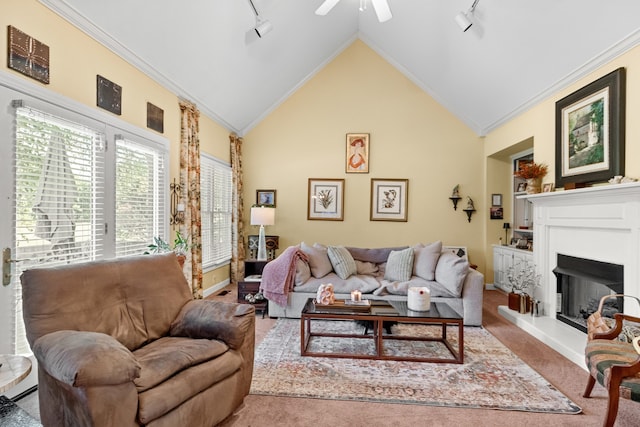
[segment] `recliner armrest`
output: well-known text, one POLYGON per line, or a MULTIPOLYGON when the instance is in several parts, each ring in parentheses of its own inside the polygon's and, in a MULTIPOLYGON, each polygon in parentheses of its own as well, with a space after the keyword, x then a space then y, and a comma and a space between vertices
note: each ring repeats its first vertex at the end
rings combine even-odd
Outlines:
POLYGON ((141 367, 131 352, 113 337, 102 333, 65 330, 46 334, 35 341, 33 351, 40 367, 57 380, 75 387, 83 387, 121 384, 132 381, 140 375, 141 367))
POLYGON ((185 304, 176 318, 171 324, 170 335, 193 338, 216 339, 223 341, 231 348, 236 350, 241 347, 246 335, 254 324, 253 316, 255 312, 255 307, 248 304, 230 303, 208 300, 192 300, 185 304))

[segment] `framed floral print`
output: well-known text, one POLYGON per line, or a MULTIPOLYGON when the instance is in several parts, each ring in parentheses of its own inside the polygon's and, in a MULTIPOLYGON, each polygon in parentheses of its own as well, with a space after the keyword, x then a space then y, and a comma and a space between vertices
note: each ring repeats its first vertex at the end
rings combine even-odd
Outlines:
POLYGON ((371 194, 370 221, 407 221, 408 195, 408 179, 371 179, 371 194))
POLYGON ((346 136, 346 173, 369 173, 369 133, 348 133, 346 136))
POLYGON ((308 181, 308 220, 329 220, 342 221, 344 214, 344 179, 326 179, 310 178, 308 181))

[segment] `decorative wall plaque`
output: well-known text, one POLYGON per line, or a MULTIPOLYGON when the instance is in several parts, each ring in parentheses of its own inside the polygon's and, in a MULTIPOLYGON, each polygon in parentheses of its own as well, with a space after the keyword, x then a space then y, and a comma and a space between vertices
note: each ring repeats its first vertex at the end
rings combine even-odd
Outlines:
POLYGON ((122 87, 97 74, 97 106, 118 115, 121 115, 121 105, 122 87))
POLYGON ((156 131, 163 134, 163 117, 164 111, 160 108, 148 102, 147 103, 147 127, 156 131))
POLYGON ((23 32, 12 26, 8 26, 8 67, 45 84, 49 84, 49 47, 23 32))

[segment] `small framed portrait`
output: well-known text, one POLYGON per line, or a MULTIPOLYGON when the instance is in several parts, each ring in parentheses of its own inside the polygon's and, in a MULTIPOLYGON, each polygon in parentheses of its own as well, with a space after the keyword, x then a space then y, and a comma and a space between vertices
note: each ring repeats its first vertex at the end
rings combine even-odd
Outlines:
POLYGON ((542 192, 544 193, 553 192, 554 190, 554 183, 544 183, 542 187, 542 192))
POLYGON ((346 136, 346 165, 345 169, 346 173, 369 173, 369 133, 348 133, 346 136))
POLYGON ((527 183, 525 182, 519 182, 516 189, 517 192, 522 192, 526 191, 527 185, 527 183))
POLYGON ((272 189, 262 189, 260 190, 256 190, 256 205, 268 207, 276 207, 276 190, 272 189))
POLYGON ((494 207, 498 207, 502 206, 502 194, 492 194, 492 206, 494 207))
POLYGON ((495 206, 490 208, 490 219, 492 220, 496 220, 503 219, 503 208, 501 207, 495 207, 495 206))

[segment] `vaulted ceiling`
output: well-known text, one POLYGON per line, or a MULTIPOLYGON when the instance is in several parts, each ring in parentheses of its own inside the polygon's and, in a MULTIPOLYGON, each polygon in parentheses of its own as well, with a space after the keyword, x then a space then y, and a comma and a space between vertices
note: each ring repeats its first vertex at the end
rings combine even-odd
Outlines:
POLYGON ((324 17, 313 13, 324 0, 252 0, 260 16, 273 24, 273 30, 260 39, 254 31, 256 20, 249 0, 39 0, 178 95, 195 102, 203 113, 242 136, 355 40, 359 38, 481 136, 487 133, 531 106, 640 42, 640 0, 480 0, 471 18, 473 26, 463 33, 454 20, 456 13, 469 9, 474 0, 388 0, 394 18, 381 24, 368 0, 366 10, 359 11, 360 0, 342 0, 324 17))

